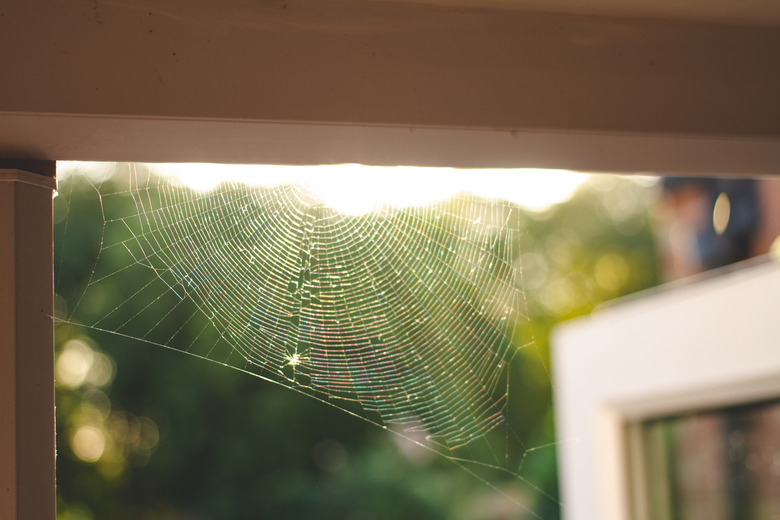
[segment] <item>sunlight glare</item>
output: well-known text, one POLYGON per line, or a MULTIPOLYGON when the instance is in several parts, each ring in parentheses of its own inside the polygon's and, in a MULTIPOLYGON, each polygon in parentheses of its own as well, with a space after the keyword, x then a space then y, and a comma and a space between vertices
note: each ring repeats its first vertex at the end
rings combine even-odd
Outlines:
POLYGON ((567 200, 587 178, 587 174, 561 170, 527 169, 482 169, 468 170, 445 168, 399 167, 377 167, 352 164, 340 165, 308 166, 181 164, 168 163, 149 165, 153 172, 175 178, 179 182, 195 190, 202 191, 213 189, 221 182, 238 182, 261 186, 276 186, 286 184, 299 184, 309 189, 331 207, 343 213, 353 215, 365 214, 385 206, 397 208, 422 206, 444 200, 460 192, 471 192, 484 198, 509 200, 534 211, 541 211, 556 203, 567 200))
MULTIPOLYGON (((293 184, 304 186, 329 206, 344 214, 355 215, 365 214, 384 207, 402 208, 423 206, 448 199, 458 193, 468 192, 490 199, 505 199, 534 211, 542 211, 555 204, 569 199, 589 175, 571 171, 521 168, 515 169, 468 169, 410 167, 406 166, 390 167, 367 166, 355 164, 307 166, 267 165, 237 165, 194 163, 159 163, 146 165, 153 173, 167 177, 196 191, 205 192, 213 189, 223 182, 238 182, 250 185, 270 187, 293 184)), ((97 181, 105 179, 111 163, 58 162, 58 177, 62 179, 75 172, 86 174, 91 179, 97 181)))

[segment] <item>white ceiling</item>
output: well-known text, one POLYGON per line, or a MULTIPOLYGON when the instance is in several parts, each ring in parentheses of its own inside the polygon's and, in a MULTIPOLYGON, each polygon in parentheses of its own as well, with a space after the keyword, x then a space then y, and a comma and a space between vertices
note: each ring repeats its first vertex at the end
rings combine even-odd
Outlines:
POLYGON ((427 5, 469 8, 502 9, 547 12, 602 15, 696 21, 728 24, 745 25, 780 26, 780 1, 776 0, 411 0, 383 0, 390 2, 428 4, 427 5))

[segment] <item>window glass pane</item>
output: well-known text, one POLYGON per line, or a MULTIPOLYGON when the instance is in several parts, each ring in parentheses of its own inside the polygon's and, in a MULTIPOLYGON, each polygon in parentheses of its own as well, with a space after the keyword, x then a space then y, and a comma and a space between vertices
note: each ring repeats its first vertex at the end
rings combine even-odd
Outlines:
POLYGON ((651 518, 697 520, 780 519, 780 400, 681 416, 669 417, 647 421, 642 428, 648 484, 649 502, 656 510, 649 513, 651 518))

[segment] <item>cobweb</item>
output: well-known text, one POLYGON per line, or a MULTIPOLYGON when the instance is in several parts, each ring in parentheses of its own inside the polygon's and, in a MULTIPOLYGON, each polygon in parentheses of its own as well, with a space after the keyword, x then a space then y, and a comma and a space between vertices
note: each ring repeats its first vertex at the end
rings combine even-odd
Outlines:
MULTIPOLYGON (((466 468, 492 468, 522 480, 522 462, 535 448, 516 432, 510 417, 510 364, 533 343, 529 337, 517 342, 519 324, 527 320, 517 264, 518 208, 512 203, 462 192, 429 204, 400 207, 379 203, 358 215, 337 209, 304 182, 278 180, 258 184, 233 179, 199 190, 143 166, 128 165, 121 180, 109 175, 67 178, 67 182, 88 182, 95 190, 102 220, 97 260, 66 320, 82 319, 82 325, 172 348, 240 369, 321 400, 419 442, 466 468), (125 275, 134 270, 136 283, 116 294, 107 289, 112 279, 125 275)), ((555 501, 532 482, 525 482, 533 492, 555 501)))

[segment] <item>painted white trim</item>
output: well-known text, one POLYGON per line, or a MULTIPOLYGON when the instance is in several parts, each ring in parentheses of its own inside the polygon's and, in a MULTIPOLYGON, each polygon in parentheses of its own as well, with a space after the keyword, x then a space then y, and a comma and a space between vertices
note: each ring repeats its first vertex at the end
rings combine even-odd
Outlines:
POLYGON ((562 325, 554 334, 553 363, 558 435, 562 441, 559 455, 563 504, 566 520, 626 520, 633 518, 630 501, 630 475, 627 457, 631 450, 628 425, 644 419, 674 414, 683 411, 731 406, 780 396, 780 262, 769 262, 747 267, 693 284, 655 293, 620 305, 611 306, 584 318, 562 325))
POLYGON ((57 188, 57 183, 55 178, 28 172, 21 170, 0 170, 0 182, 16 182, 28 184, 54 190, 57 188))
POLYGON ((195 162, 262 164, 344 164, 440 166, 466 168, 544 168, 617 173, 662 173, 696 175, 780 175, 780 138, 753 138, 737 136, 683 136, 643 135, 589 132, 506 131, 475 129, 413 127, 166 118, 89 116, 73 114, 0 113, 0 157, 96 161, 195 162))

